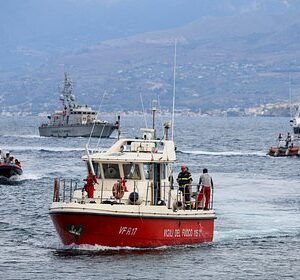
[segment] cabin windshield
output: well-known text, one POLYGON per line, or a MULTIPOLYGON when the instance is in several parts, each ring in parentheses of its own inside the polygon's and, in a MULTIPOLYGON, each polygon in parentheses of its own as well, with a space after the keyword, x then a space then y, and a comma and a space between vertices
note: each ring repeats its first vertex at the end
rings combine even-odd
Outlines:
POLYGON ((152 179, 153 178, 152 173, 152 165, 148 163, 145 163, 144 166, 144 171, 145 179, 148 180, 152 179))
POLYGON ((102 165, 103 167, 104 177, 107 179, 120 179, 120 172, 118 164, 104 164, 102 165))
POLYGON ((300 127, 294 127, 294 133, 296 134, 300 134, 300 127))
POLYGON ((100 164, 95 162, 92 162, 96 177, 99 178, 101 178, 101 171, 100 164))
POLYGON ((161 179, 166 179, 166 164, 162 164, 161 167, 161 179))
POLYGON ((123 164, 123 168, 125 180, 126 179, 141 180, 141 176, 139 168, 139 165, 131 163, 129 164, 123 164))

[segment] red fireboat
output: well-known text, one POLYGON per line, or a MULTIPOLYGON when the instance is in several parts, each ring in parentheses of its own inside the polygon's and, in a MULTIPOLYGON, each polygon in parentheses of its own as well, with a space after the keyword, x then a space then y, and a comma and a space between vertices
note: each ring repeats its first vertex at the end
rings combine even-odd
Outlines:
POLYGON ((49 214, 64 245, 79 245, 84 244, 123 248, 127 247, 140 248, 148 248, 186 244, 195 244, 212 241, 214 233, 214 221, 216 217, 213 207, 213 200, 210 201, 209 209, 204 209, 196 205, 190 209, 184 209, 184 195, 173 183, 172 176, 173 172, 172 165, 176 160, 175 146, 173 140, 168 140, 169 123, 165 125, 164 139, 157 140, 155 136, 155 129, 142 129, 142 139, 120 139, 105 152, 90 153, 86 148, 86 155, 82 158, 87 164, 87 173, 96 178, 88 183, 95 185, 91 193, 87 187, 83 189, 76 186, 57 179, 55 180, 53 202, 49 210, 49 214))

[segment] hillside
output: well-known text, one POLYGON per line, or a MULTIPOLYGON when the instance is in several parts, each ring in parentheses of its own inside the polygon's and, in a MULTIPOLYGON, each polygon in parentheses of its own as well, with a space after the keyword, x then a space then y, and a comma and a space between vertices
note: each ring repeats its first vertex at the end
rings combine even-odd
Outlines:
POLYGON ((173 77, 173 66, 174 40, 178 40, 177 57, 177 90, 176 102, 178 108, 188 108, 195 110, 222 109, 232 107, 250 107, 265 103, 285 101, 288 97, 288 84, 290 75, 292 82, 293 99, 299 99, 300 22, 296 7, 293 11, 289 10, 284 13, 267 14, 262 10, 243 13, 202 16, 198 19, 176 28, 154 31, 117 39, 105 40, 101 43, 57 52, 49 57, 40 66, 28 65, 23 75, 17 75, 12 72, 0 78, 0 97, 4 110, 32 110, 33 112, 50 111, 58 106, 58 86, 62 81, 64 71, 69 72, 75 83, 75 91, 78 101, 99 106, 104 91, 108 92, 102 106, 103 110, 141 110, 140 94, 147 107, 153 98, 159 98, 161 104, 164 109, 171 108, 173 77))

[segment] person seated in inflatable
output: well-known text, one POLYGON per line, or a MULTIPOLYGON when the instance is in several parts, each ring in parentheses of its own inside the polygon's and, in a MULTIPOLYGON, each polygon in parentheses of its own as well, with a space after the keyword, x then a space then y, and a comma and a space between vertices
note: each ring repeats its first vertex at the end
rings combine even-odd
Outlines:
POLYGON ((15 165, 21 168, 21 164, 19 160, 17 159, 15 159, 15 165))

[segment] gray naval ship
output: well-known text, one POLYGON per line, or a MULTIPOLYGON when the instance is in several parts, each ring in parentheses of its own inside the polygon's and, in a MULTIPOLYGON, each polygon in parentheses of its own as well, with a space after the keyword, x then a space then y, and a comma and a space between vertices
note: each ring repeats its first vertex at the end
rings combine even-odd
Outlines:
POLYGON ((91 108, 91 107, 79 105, 75 102, 75 97, 73 93, 73 84, 66 72, 64 82, 64 83, 60 98, 63 105, 63 110, 56 111, 52 114, 48 116, 49 122, 42 124, 39 128, 39 132, 40 136, 51 137, 96 137, 107 138, 111 135, 113 131, 119 129, 120 118, 114 123, 110 123, 106 121, 100 120, 97 117, 98 113, 91 108))

